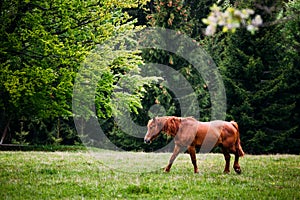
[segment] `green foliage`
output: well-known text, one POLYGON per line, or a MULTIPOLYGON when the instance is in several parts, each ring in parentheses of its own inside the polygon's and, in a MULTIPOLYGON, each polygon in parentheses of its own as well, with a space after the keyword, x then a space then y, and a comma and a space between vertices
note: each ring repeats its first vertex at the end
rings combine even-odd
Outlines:
MULTIPOLYGON (((291 1, 285 4, 280 1, 273 2, 267 1, 258 1, 254 7, 253 2, 227 1, 220 1, 220 6, 225 10, 230 7, 239 10, 246 8, 255 9, 255 13, 261 15, 265 23, 255 35, 250 34, 245 30, 237 30, 235 34, 230 33, 226 34, 218 33, 211 38, 203 36, 204 25, 201 19, 206 17, 213 2, 209 1, 187 1, 183 2, 173 1, 154 1, 153 11, 148 17, 151 26, 157 26, 174 29, 196 38, 204 38, 200 42, 215 60, 223 76, 223 80, 225 85, 228 105, 227 114, 227 119, 238 121, 241 131, 242 143, 248 153, 273 153, 278 152, 299 153, 299 102, 298 83, 299 69, 299 55, 297 51, 299 44, 297 5, 297 1, 291 1), (183 15, 176 9, 186 9, 187 16, 183 15)), ((198 102, 201 111, 199 120, 208 121, 210 112, 210 99, 205 83, 187 62, 172 53, 157 49, 143 50, 143 59, 147 62, 168 65, 182 74, 189 82, 199 97, 198 102)), ((138 108, 138 114, 133 113, 129 116, 138 124, 145 126, 150 117, 158 115, 181 115, 178 103, 174 95, 162 82, 145 88, 142 104, 143 108, 138 108)), ((131 141, 135 140, 114 129, 119 137, 118 145, 128 149, 131 141)), ((136 149, 146 148, 133 142, 136 149)), ((166 142, 168 138, 161 138, 159 142, 166 142)), ((162 144, 154 144, 153 149, 157 148, 162 144)), ((154 73, 163 76, 160 71, 154 73)))
POLYGON ((25 145, 26 143, 26 137, 29 133, 28 131, 24 131, 23 122, 21 122, 20 129, 20 131, 15 133, 16 135, 16 137, 12 139, 12 144, 18 144, 25 145))
MULTIPOLYGON (((123 102, 119 100, 116 102, 120 112, 118 119, 118 125, 121 127, 127 126, 126 130, 119 130, 115 127, 110 134, 110 138, 112 138, 116 145, 125 149, 138 150, 142 149, 147 150, 147 146, 144 146, 141 139, 135 139, 129 136, 130 132, 134 132, 134 127, 132 127, 128 124, 123 125, 122 123, 127 123, 128 120, 123 120, 121 119, 131 118, 137 124, 144 126, 146 125, 151 116, 156 116, 157 114, 166 115, 174 115, 181 116, 182 114, 179 105, 179 103, 175 96, 165 83, 166 81, 157 78, 152 84, 144 85, 135 96, 131 96, 126 93, 120 93, 114 94, 117 99, 121 99, 116 95, 120 95, 125 99, 129 100, 123 102), (138 109, 132 109, 128 103, 128 102, 136 103, 133 107, 138 109), (130 99, 133 97, 142 98, 142 102, 135 101, 139 99, 130 99), (125 115, 127 109, 132 111, 130 115, 125 115), (133 145, 130 148, 129 144, 133 145), (160 109, 159 113, 157 109, 160 109), (138 141, 141 143, 136 143, 138 141)), ((157 26, 185 32, 191 32, 192 25, 188 20, 188 7, 184 5, 182 1, 154 1, 155 11, 147 17, 151 26, 157 26)), ((156 63, 164 65, 170 65, 173 69, 178 70, 189 80, 193 81, 193 86, 198 89, 198 92, 203 92, 202 88, 198 86, 199 76, 193 76, 193 67, 183 59, 176 55, 159 49, 143 49, 142 54, 143 61, 146 63, 156 63)), ((154 75, 160 77, 167 76, 162 71, 149 67, 145 68, 141 67, 141 70, 145 70, 147 74, 156 74, 154 75)), ((126 77, 121 77, 122 82, 124 82, 128 85, 140 85, 129 83, 133 80, 139 80, 137 79, 126 79, 126 77)), ((166 143, 166 140, 162 140, 154 148, 159 148, 161 145, 166 143)), ((179 78, 171 75, 170 79, 175 80, 179 78)), ((136 88, 127 86, 129 91, 136 88)), ((152 36, 148 36, 153 38, 153 40, 158 39, 152 36)), ((173 40, 176 40, 176 36, 174 36, 173 40)), ((183 87, 181 85, 177 87, 183 87)))
MULTIPOLYGON (((133 34, 141 29, 136 25, 143 23, 147 14, 148 26, 156 26, 173 29, 197 40, 212 56, 222 74, 227 96, 227 120, 235 119, 239 124, 244 149, 249 153, 275 153, 280 152, 299 153, 299 128, 300 120, 299 115, 300 37, 299 14, 300 4, 298 0, 280 1, 261 0, 257 1, 217 1, 219 7, 223 10, 230 8, 236 11, 246 8, 252 9, 261 16, 264 22, 257 32, 253 35, 242 29, 237 29, 235 33, 216 32, 211 38, 204 35, 206 26, 201 20, 208 17, 211 7, 215 1, 173 0, 142 1, 138 0, 124 1, 112 0, 64 1, 10 1, 4 0, 0 5, 0 123, 1 141, 19 144, 78 144, 80 140, 74 126, 72 108, 72 104, 78 105, 80 117, 86 122, 96 117, 105 133, 116 145, 127 150, 142 150, 149 151, 157 149, 169 143, 169 138, 162 137, 152 146, 145 146, 140 138, 135 138, 122 129, 127 118, 144 127, 150 118, 159 115, 182 115, 178 99, 165 82, 157 77, 165 75, 160 71, 146 67, 144 63, 157 63, 168 66, 175 70, 189 82, 198 98, 197 104, 189 105, 187 110, 192 111, 199 105, 201 121, 210 121, 211 101, 207 85, 212 83, 205 83, 193 66, 178 55, 158 49, 146 49, 142 51, 127 50, 136 43, 128 32, 133 34), (85 85, 84 90, 74 87, 75 78, 85 85), (72 102, 73 88, 82 95, 72 102), (145 71, 156 76, 146 78, 140 75, 145 71), (90 104, 79 104, 93 100, 90 104), (125 10, 134 15, 133 19, 125 10)), ((144 193, 146 187, 133 185, 128 191, 144 193)), ((171 80, 179 80, 179 75, 170 73, 171 80)), ((176 42, 176 34, 168 39, 176 42)), ((184 91, 185 87, 177 86, 184 91)), ((135 129, 127 125, 128 129, 135 129)))
POLYGON ((165 0, 155 0, 154 3, 156 12, 148 16, 151 26, 156 27, 156 26, 171 29, 178 30, 180 29, 187 33, 191 30, 191 23, 188 22, 189 11, 189 7, 184 5, 184 2, 180 0, 169 1, 165 0))
MULTIPOLYGON (((176 54, 157 49, 152 49, 143 51, 143 58, 148 62, 153 63, 157 63, 169 66, 174 69, 178 71, 189 83, 193 88, 201 103, 199 104, 202 109, 200 110, 204 112, 200 114, 203 119, 207 119, 207 107, 209 107, 209 96, 206 90, 206 85, 201 77, 192 65, 176 54)), ((155 12, 150 15, 149 16, 151 26, 158 26, 178 31, 179 34, 183 33, 187 35, 191 35, 193 31, 192 18, 191 20, 190 15, 191 7, 187 6, 183 1, 166 1, 155 1, 155 12)), ((155 91, 154 95, 150 95, 149 90, 148 93, 150 102, 148 102, 149 106, 153 105, 153 101, 155 98, 155 103, 158 104, 165 105, 163 106, 170 105, 165 107, 166 111, 166 115, 182 115, 178 106, 178 102, 176 102, 174 94, 166 88, 161 83, 155 91)), ((171 38, 167 38, 171 41, 177 42, 176 41, 177 36, 175 35, 171 38)), ((175 74, 173 78, 175 85, 178 78, 175 74)), ((181 52, 180 45, 175 51, 181 52)), ((177 87, 183 87, 182 90, 184 90, 184 86, 177 85, 177 87)), ((189 105, 191 110, 193 110, 192 105, 189 105)), ((185 46, 182 43, 181 46, 185 46)))
POLYGON ((295 54, 295 50, 292 45, 296 40, 290 40, 290 35, 284 34, 282 30, 298 19, 294 19, 285 24, 279 23, 269 27, 262 28, 257 34, 253 36, 241 30, 234 34, 229 34, 222 40, 224 46, 218 48, 220 53, 216 55, 221 70, 224 77, 228 102, 228 119, 234 119, 239 122, 242 139, 246 152, 253 153, 269 153, 282 152, 295 153, 299 152, 299 129, 297 105, 297 101, 299 94, 294 87, 299 87, 299 81, 295 80, 291 81, 291 74, 299 74, 299 68, 296 61, 299 60, 299 55, 295 54))
MULTIPOLYGON (((79 69, 80 65, 91 50, 98 44, 102 43, 111 37, 127 30, 133 29, 132 25, 125 25, 130 18, 127 13, 123 13, 121 9, 136 7, 137 1, 118 1, 106 0, 101 2, 91 0, 83 2, 71 1, 5 1, 1 3, 1 12, 0 21, 3 22, 0 33, 0 59, 1 63, 0 80, 1 130, 4 139, 7 130, 10 130, 10 135, 14 138, 14 132, 18 131, 19 121, 22 117, 25 130, 30 132, 27 139, 32 142, 41 142, 43 133, 31 131, 32 127, 45 131, 44 135, 48 135, 45 139, 46 143, 58 143, 63 142, 58 130, 56 121, 60 118, 67 119, 72 119, 72 97, 74 78, 79 69), (16 127, 16 129, 8 129, 4 127, 16 127), (53 135, 51 130, 56 131, 53 135)), ((111 92, 114 74, 104 65, 106 71, 103 75, 104 79, 100 79, 99 86, 97 91, 98 97, 96 101, 99 117, 111 113, 112 108, 103 94, 107 95, 111 92)), ((74 135, 74 125, 73 130, 70 134, 74 135)), ((133 61, 131 65, 138 65, 133 61)), ((146 0, 139 3, 145 4, 146 0)), ((124 57, 129 58, 130 54, 124 57)), ((128 66, 124 66, 126 71, 128 66)))

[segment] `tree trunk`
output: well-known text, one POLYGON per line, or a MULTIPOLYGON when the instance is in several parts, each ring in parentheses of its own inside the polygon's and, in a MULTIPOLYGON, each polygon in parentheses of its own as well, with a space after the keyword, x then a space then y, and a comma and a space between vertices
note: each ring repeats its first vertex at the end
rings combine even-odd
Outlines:
POLYGON ((2 134, 2 135, 1 139, 0 144, 3 144, 3 142, 7 134, 9 128, 10 120, 11 119, 9 119, 2 134))

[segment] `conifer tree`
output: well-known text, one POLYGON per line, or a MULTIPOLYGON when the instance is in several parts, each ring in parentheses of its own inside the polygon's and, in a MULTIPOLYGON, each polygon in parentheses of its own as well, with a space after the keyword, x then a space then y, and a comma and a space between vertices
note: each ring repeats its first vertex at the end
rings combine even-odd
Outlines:
MULTIPOLYGON (((184 34, 190 37, 194 34, 196 25, 194 24, 194 20, 191 16, 192 7, 190 7, 196 3, 189 1, 174 0, 172 1, 166 0, 155 0, 154 5, 155 11, 148 16, 149 24, 153 27, 161 27, 174 30, 178 32, 178 34, 184 34)), ((187 81, 191 84, 194 90, 197 94, 201 102, 200 106, 202 106, 200 117, 207 120, 209 115, 207 115, 210 106, 208 93, 206 90, 206 86, 202 79, 190 63, 178 56, 173 53, 163 51, 163 50, 152 49, 149 51, 144 51, 143 56, 146 62, 158 63, 169 66, 177 71, 185 77, 187 81)), ((176 105, 176 100, 174 103, 174 96, 167 89, 159 86, 157 92, 161 91, 160 94, 156 93, 157 102, 164 104, 168 104, 172 106, 167 111, 166 115, 176 115, 180 116, 182 114, 176 105), (173 98, 173 104, 172 102, 169 98, 173 98)), ((177 39, 177 35, 172 38, 167 38, 171 41, 177 39)), ((151 102, 149 102, 149 105, 152 105, 151 102)), ((181 87, 179 84, 177 87, 181 87)))
MULTIPOLYGON (((299 94, 294 88, 299 87, 299 83, 292 74, 299 74, 299 68, 297 62, 299 56, 291 46, 297 39, 290 40, 291 34, 296 34, 291 29, 289 34, 283 32, 282 29, 288 25, 284 23, 276 23, 273 25, 268 25, 276 21, 279 12, 270 14, 262 13, 266 22, 266 26, 261 28, 257 34, 252 35, 244 30, 240 30, 233 34, 227 34, 223 41, 224 47, 221 51, 220 56, 217 60, 224 77, 227 92, 228 108, 228 119, 235 119, 240 125, 242 141, 245 141, 244 148, 250 153, 262 153, 289 152, 299 152, 299 146, 297 147, 296 143, 298 135, 297 130, 299 130, 297 122, 298 111, 296 111, 299 94)), ((285 5, 275 5, 279 7, 285 5)), ((294 27, 295 31, 299 27, 294 27)))

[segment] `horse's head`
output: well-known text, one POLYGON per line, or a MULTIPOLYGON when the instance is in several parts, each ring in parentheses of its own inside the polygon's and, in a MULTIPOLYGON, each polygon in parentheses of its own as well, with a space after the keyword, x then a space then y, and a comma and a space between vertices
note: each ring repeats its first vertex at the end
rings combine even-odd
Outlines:
POLYGON ((144 138, 144 142, 146 143, 150 143, 160 134, 161 130, 163 127, 164 121, 159 118, 154 118, 150 120, 149 121, 147 127, 148 129, 146 134, 144 138))

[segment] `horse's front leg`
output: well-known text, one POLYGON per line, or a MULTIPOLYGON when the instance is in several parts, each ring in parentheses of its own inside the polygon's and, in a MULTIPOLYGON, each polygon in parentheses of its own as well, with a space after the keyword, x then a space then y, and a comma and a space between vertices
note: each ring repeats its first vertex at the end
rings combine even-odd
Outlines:
POLYGON ((223 150, 223 154, 225 159, 225 163, 226 161, 225 166, 224 173, 229 173, 230 171, 229 167, 230 165, 230 155, 228 151, 227 150, 223 150))
POLYGON ((194 173, 199 173, 198 167, 197 166, 196 155, 196 151, 195 146, 189 146, 188 148, 188 152, 189 152, 192 163, 194 167, 194 173))
POLYGON ((165 172, 169 172, 172 165, 174 161, 180 152, 182 148, 178 145, 176 145, 176 143, 174 148, 173 153, 166 168, 165 167, 165 172))

